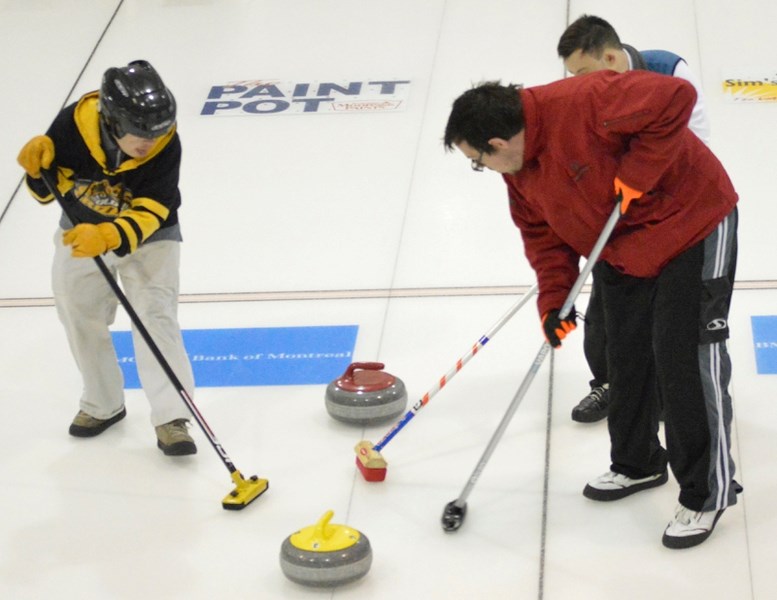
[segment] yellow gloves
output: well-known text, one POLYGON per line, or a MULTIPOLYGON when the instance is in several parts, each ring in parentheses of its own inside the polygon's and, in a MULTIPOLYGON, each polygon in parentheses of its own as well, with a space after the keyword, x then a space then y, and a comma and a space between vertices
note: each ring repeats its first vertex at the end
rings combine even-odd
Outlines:
MULTIPOLYGON (((95 257, 101 255, 110 250, 118 248, 121 243, 121 239, 117 225, 110 223, 92 224, 82 223, 64 232, 63 237, 63 244, 72 246, 72 257, 95 257)), ((55 155, 55 148, 52 139, 45 135, 40 135, 34 137, 26 143, 19 153, 17 160, 29 176, 36 179, 40 178, 42 169, 48 169, 53 162, 55 155)))
POLYGON ((643 197, 643 192, 634 189, 625 184, 621 179, 615 176, 614 183, 614 190, 616 201, 621 201, 621 214, 625 214, 631 201, 643 197))
POLYGON ((18 163, 22 166, 27 174, 35 179, 40 178, 41 169, 48 169, 54 160, 55 152, 54 143, 50 137, 43 135, 39 135, 27 142, 20 152, 17 159, 18 163))
POLYGON ((118 247, 121 242, 119 231, 116 225, 109 223, 93 224, 81 223, 63 233, 63 244, 72 246, 71 256, 76 257, 95 257, 118 247))
MULTIPOLYGON (((72 257, 96 257, 119 247, 121 243, 121 239, 117 225, 110 223, 93 224, 81 223, 63 233, 63 244, 72 246, 72 257)), ((36 179, 40 178, 42 169, 49 169, 55 157, 55 148, 52 139, 45 135, 40 135, 34 137, 25 144, 18 155, 17 160, 29 176, 36 179)))

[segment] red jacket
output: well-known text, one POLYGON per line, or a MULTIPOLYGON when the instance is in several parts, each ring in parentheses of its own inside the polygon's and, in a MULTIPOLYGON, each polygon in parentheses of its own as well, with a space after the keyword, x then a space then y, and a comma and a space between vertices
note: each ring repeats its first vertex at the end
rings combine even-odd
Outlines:
POLYGON ((716 157, 687 127, 696 98, 694 87, 685 80, 646 71, 632 71, 622 74, 603 71, 519 91, 524 106, 525 126, 524 167, 517 173, 503 176, 508 187, 511 214, 522 235, 527 258, 538 276, 540 314, 561 307, 577 276, 580 256, 588 256, 614 208, 613 180, 617 176, 630 187, 648 193, 630 204, 627 213, 622 216, 600 257, 625 274, 645 278, 656 277, 668 262, 706 237, 733 208, 738 198, 726 173, 716 157))

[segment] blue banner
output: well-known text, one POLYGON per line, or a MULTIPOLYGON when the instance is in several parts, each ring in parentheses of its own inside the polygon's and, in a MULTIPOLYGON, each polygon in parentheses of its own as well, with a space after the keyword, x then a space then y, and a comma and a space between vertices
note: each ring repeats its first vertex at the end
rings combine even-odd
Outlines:
MULTIPOLYGON (((356 325, 334 326, 183 330, 184 343, 192 366, 196 387, 253 386, 327 384, 342 374, 353 360, 353 353, 358 329, 356 325)), ((124 375, 126 389, 141 388, 137 373, 132 338, 129 330, 112 333, 118 360, 124 375)))
POLYGON ((751 320, 757 370, 758 374, 777 374, 777 316, 752 316, 751 320))

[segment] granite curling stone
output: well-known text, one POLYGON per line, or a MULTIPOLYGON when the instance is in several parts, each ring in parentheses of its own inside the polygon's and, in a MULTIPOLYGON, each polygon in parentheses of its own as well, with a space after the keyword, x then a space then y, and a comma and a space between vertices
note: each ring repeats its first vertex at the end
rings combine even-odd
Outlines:
POLYGON ((384 364, 376 362, 351 363, 343 375, 328 385, 325 396, 327 412, 335 419, 345 423, 368 426, 391 421, 403 413, 407 404, 407 393, 405 385, 399 378, 384 371, 384 364))
POLYGON ((326 512, 316 524, 304 528, 287 537, 281 546, 280 561, 282 571, 289 580, 305 586, 323 588, 332 588, 353 582, 365 576, 371 567, 372 559, 372 550, 368 538, 362 533, 345 525, 329 524, 334 513, 330 510, 326 512))

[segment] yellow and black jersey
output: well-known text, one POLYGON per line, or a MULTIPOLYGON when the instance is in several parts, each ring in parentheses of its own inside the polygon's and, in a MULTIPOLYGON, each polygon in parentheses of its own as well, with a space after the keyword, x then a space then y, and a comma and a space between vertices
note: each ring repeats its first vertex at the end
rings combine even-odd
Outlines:
MULTIPOLYGON (((80 100, 62 109, 46 133, 54 141, 55 159, 59 189, 72 205, 70 212, 78 222, 94 223, 113 222, 119 229, 122 244, 114 251, 119 255, 131 253, 150 238, 157 239, 180 239, 177 211, 181 202, 178 184, 181 158, 181 143, 175 128, 160 138, 147 156, 137 159, 122 155, 114 165, 107 157, 101 139, 100 116, 98 110, 98 91, 85 94, 80 100)), ((28 176, 27 184, 34 197, 44 204, 54 199, 41 179, 34 179, 28 176)))

